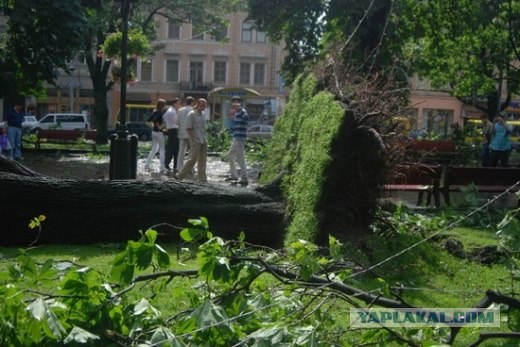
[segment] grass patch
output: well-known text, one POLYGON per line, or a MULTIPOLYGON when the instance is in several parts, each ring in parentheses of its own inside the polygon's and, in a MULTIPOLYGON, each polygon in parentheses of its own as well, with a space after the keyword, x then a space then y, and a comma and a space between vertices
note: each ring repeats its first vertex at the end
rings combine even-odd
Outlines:
POLYGON ((498 239, 496 235, 496 231, 489 229, 479 229, 464 227, 455 228, 448 231, 441 233, 444 235, 455 238, 461 242, 466 250, 469 250, 473 248, 491 245, 496 246, 498 245, 498 239))

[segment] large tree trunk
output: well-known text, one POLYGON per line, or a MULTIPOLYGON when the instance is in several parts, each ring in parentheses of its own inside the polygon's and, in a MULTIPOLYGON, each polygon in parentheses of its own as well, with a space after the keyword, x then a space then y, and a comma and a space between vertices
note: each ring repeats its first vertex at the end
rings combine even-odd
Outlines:
POLYGON ((160 224, 155 229, 160 233, 159 242, 177 242, 180 228, 187 226, 187 219, 203 216, 209 219, 210 229, 214 234, 228 239, 236 238, 242 230, 246 233, 246 242, 276 247, 280 245, 284 228, 284 205, 260 191, 209 184, 175 181, 147 181, 125 180, 103 181, 89 180, 83 181, 56 179, 37 174, 4 158, 0 158, 0 184, 3 202, 0 213, 2 235, 0 246, 26 246, 36 239, 38 232, 28 227, 30 221, 41 214, 47 217, 42 223, 42 231, 38 243, 61 243, 82 244, 108 242, 122 242, 140 237, 138 231, 160 224))
POLYGON ((94 115, 92 127, 96 128, 97 132, 97 136, 96 143, 101 144, 108 143, 107 128, 109 113, 107 102, 107 92, 111 89, 114 84, 114 81, 107 82, 108 73, 111 63, 110 61, 104 59, 100 56, 93 57, 93 56, 87 54, 86 58, 87 64, 93 85, 94 97, 94 115))

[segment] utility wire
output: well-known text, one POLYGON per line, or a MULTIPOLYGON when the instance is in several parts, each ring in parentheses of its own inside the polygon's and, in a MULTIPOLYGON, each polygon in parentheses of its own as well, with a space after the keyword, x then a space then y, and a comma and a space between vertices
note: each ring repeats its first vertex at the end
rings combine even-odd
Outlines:
POLYGON ((492 199, 487 202, 483 205, 479 207, 462 217, 450 224, 446 227, 430 235, 395 254, 365 269, 355 273, 351 275, 344 279, 345 280, 352 278, 364 273, 371 271, 380 266, 400 256, 421 244, 446 231, 453 228, 461 223, 466 219, 470 217, 480 211, 486 208, 497 200, 504 195, 508 193, 520 184, 520 181, 518 181, 503 192, 496 196, 492 199))

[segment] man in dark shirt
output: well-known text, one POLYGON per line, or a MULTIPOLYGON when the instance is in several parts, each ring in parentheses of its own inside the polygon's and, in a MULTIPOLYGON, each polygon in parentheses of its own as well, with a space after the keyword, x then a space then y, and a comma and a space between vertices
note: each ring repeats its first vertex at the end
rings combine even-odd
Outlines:
POLYGON ((25 120, 22 112, 23 108, 22 102, 17 99, 14 103, 14 107, 7 111, 6 117, 7 127, 7 133, 8 139, 12 148, 9 156, 13 159, 18 160, 22 160, 22 151, 21 147, 22 135, 22 124, 25 120))

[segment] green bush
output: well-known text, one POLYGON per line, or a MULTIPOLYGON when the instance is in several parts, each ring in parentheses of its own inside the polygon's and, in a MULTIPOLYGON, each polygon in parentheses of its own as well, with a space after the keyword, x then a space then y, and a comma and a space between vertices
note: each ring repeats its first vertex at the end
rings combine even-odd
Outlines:
POLYGON ((211 152, 219 152, 221 153, 229 149, 231 141, 231 137, 230 133, 227 129, 223 128, 222 121, 212 121, 207 124, 208 143, 208 147, 211 152))

